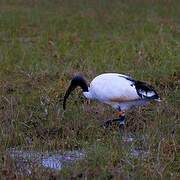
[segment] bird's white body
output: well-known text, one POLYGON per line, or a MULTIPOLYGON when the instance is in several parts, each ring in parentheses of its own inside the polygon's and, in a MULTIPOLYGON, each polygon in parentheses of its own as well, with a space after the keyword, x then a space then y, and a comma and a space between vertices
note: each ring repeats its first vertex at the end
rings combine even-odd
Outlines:
MULTIPOLYGON (((90 87, 88 88, 88 92, 83 92, 84 96, 89 99, 92 99, 97 100, 103 103, 111 105, 114 108, 121 111, 129 109, 135 106, 143 105, 147 104, 150 100, 151 99, 141 98, 138 94, 135 85, 128 79, 132 78, 125 75, 116 73, 106 73, 98 76, 94 78, 90 84, 90 87)), ((155 93, 152 91, 148 92, 146 92, 146 97, 147 96, 153 96, 155 93)), ((145 92, 141 92, 144 93, 145 93, 145 92)))
POLYGON ((113 122, 118 122, 119 126, 124 125, 125 114, 125 110, 127 110, 135 106, 137 106, 144 105, 153 100, 160 101, 159 95, 157 93, 153 88, 152 86, 144 82, 136 80, 128 76, 122 74, 114 73, 106 73, 98 76, 93 79, 88 88, 88 86, 86 81, 82 76, 78 75, 74 76, 65 94, 63 102, 63 108, 65 111, 66 105, 66 101, 70 94, 75 88, 79 86, 83 91, 84 96, 88 99, 96 100, 109 105, 118 110, 119 112, 119 119, 109 120, 105 122, 104 127, 108 127, 113 122))

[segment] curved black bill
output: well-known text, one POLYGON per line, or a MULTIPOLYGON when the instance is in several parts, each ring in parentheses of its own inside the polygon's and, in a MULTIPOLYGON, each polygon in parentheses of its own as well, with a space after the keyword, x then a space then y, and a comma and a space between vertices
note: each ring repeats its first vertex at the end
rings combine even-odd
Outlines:
POLYGON ((73 85, 71 83, 65 94, 63 102, 63 108, 65 111, 66 107, 66 101, 70 94, 70 93, 77 87, 73 85))

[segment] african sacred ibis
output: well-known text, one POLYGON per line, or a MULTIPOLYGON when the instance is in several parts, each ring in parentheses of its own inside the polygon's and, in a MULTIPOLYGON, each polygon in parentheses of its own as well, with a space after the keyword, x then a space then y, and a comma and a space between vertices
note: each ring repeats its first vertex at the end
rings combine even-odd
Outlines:
MULTIPOLYGON (((77 86, 81 87, 83 91, 83 95, 88 99, 92 100, 96 100, 109 105, 119 111, 119 118, 114 120, 116 120, 119 124, 124 124, 125 112, 127 110, 136 106, 144 105, 153 100, 160 101, 159 95, 157 93, 153 88, 152 86, 144 82, 139 81, 134 79, 133 78, 126 75, 115 73, 104 73, 94 78, 90 84, 89 88, 86 81, 81 75, 79 75, 75 76, 71 81, 70 85, 65 94, 63 104, 63 108, 65 111, 66 105, 66 101, 70 94, 77 86)), ((110 123, 108 120, 106 124, 110 123)))

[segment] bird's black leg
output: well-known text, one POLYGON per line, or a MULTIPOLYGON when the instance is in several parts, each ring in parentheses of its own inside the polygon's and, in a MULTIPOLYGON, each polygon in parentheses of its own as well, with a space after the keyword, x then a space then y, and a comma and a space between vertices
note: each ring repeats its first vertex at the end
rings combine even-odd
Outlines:
POLYGON ((123 126, 125 125, 125 115, 121 115, 121 117, 120 115, 117 121, 117 122, 119 125, 120 126, 124 125, 123 126))
POLYGON ((115 124, 116 124, 120 127, 124 127, 125 125, 125 112, 121 111, 119 111, 118 115, 119 113, 119 118, 106 121, 104 123, 102 126, 106 128, 115 124))
POLYGON ((119 128, 123 129, 124 131, 125 125, 125 114, 124 114, 120 116, 119 115, 119 120, 117 121, 119 128))
POLYGON ((119 126, 120 127, 124 127, 125 125, 125 112, 123 111, 119 111, 118 116, 119 114, 119 117, 117 121, 117 122, 119 126))

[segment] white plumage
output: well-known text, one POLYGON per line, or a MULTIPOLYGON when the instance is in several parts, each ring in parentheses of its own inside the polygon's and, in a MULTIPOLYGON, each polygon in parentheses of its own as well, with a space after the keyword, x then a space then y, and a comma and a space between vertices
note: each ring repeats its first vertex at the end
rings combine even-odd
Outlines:
POLYGON ((111 105, 111 106, 119 111, 124 111, 131 108, 135 106, 138 106, 146 104, 150 101, 155 100, 160 100, 159 96, 153 88, 153 87, 145 83, 146 82, 137 81, 130 77, 122 74, 114 73, 106 73, 98 76, 94 78, 90 84, 89 88, 84 78, 81 76, 75 76, 72 80, 70 85, 65 95, 63 104, 64 110, 65 108, 66 100, 71 92, 72 91, 78 86, 82 88, 84 96, 88 99, 96 100, 106 104, 111 105))

